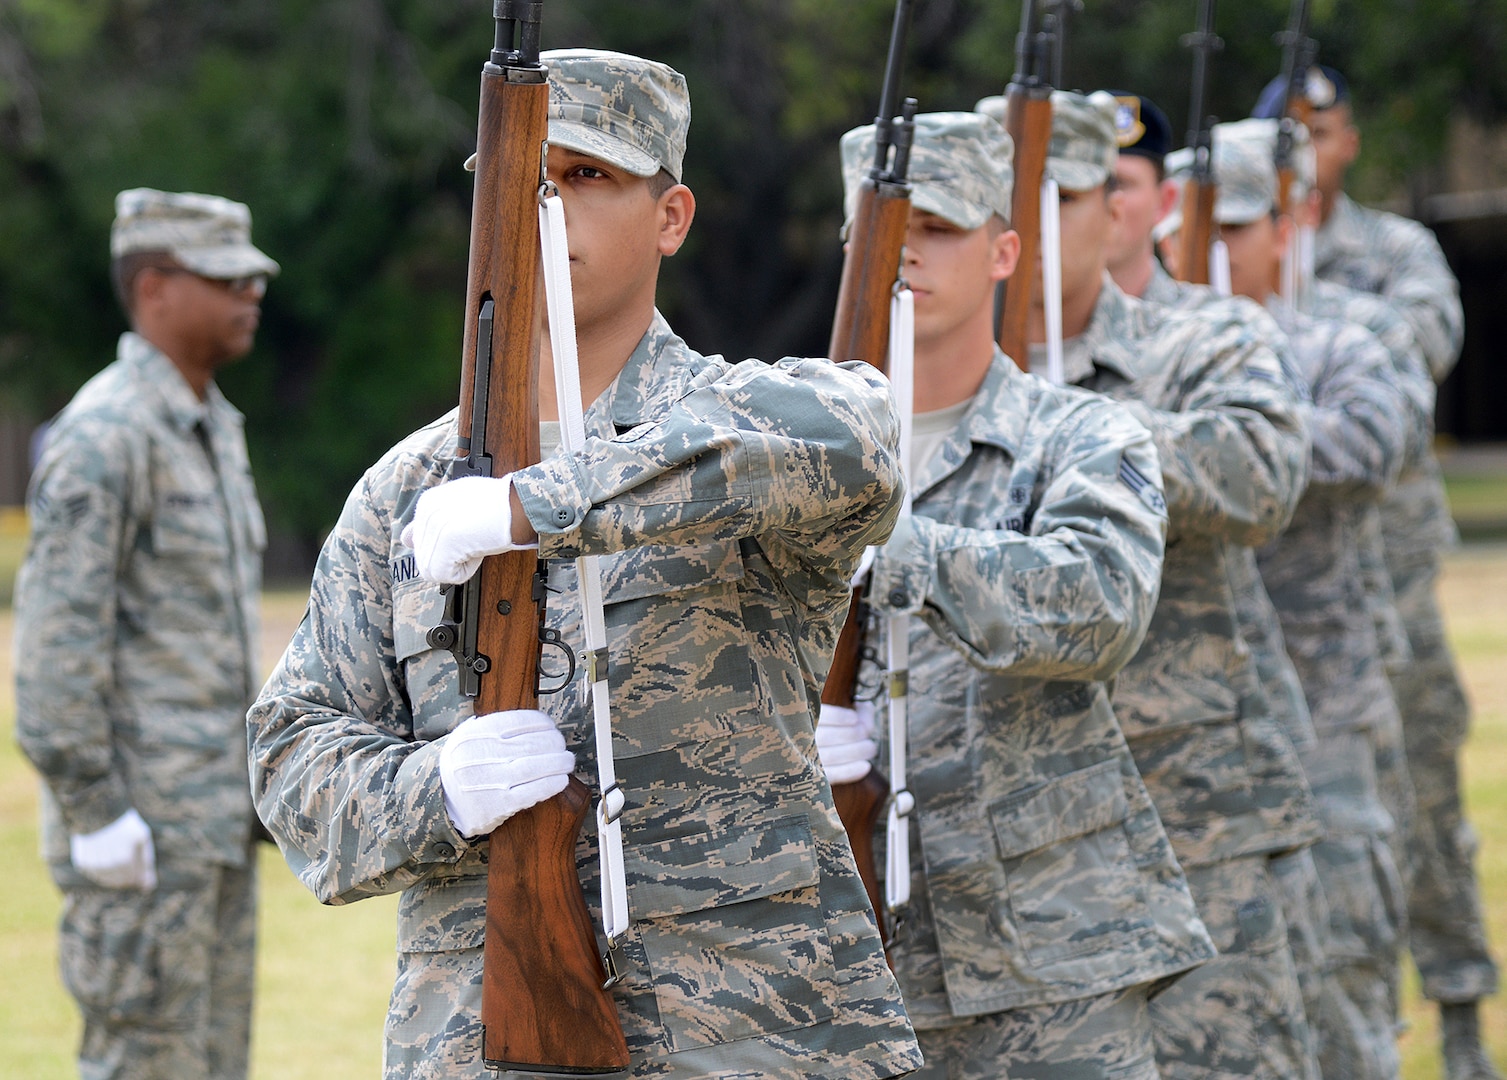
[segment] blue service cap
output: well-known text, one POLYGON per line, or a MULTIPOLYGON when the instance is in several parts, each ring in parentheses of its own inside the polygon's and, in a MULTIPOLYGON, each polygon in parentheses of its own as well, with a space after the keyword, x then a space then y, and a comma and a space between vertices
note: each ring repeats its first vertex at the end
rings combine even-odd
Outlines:
POLYGON ((1116 100, 1116 140, 1120 154, 1141 156, 1160 162, 1172 150, 1172 128, 1167 115, 1149 98, 1122 90, 1109 90, 1116 100))
MULTIPOLYGON (((1298 90, 1315 111, 1323 111, 1349 100, 1348 85, 1344 77, 1337 69, 1324 65, 1313 65, 1308 70, 1304 85, 1298 90)), ((1279 75, 1268 83, 1262 91, 1252 114, 1252 118, 1267 119, 1279 118, 1284 92, 1283 78, 1279 75)))

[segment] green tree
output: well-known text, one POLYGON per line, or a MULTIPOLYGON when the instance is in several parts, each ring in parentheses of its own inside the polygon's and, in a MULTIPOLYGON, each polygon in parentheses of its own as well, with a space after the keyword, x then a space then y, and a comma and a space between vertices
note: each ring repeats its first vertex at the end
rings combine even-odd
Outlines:
MULTIPOLYGON (((256 355, 224 373, 226 393, 246 412, 254 462, 273 526, 312 545, 329 525, 359 472, 400 436, 451 406, 457 384, 471 179, 459 166, 474 145, 478 71, 491 41, 490 3, 474 0, 0 0, 0 395, 12 408, 45 418, 110 358, 122 321, 107 286, 107 238, 115 191, 136 185, 220 193, 252 205, 257 242, 285 267, 268 296, 256 355)), ((660 58, 687 74, 695 105, 686 176, 700 203, 689 245, 664 268, 661 307, 695 347, 740 358, 824 350, 841 259, 837 136, 875 112, 893 0, 553 0, 545 5, 545 44, 606 47, 660 58)), ((1371 194, 1423 175, 1443 151, 1444 117, 1457 108, 1490 122, 1507 99, 1507 65, 1500 64, 1507 0, 1318 0, 1313 27, 1325 60, 1350 72, 1367 137, 1363 192, 1371 194)), ((1082 88, 1118 86, 1150 94, 1167 108, 1178 131, 1186 122, 1189 58, 1177 39, 1194 25, 1195 0, 1091 0, 1072 23, 1064 81, 1082 88)), ((919 0, 907 58, 906 90, 927 110, 968 108, 1009 81, 1020 6, 975 0, 919 0)), ((1222 4, 1211 108, 1221 118, 1243 117, 1281 60, 1272 38, 1288 18, 1285 0, 1222 4)))

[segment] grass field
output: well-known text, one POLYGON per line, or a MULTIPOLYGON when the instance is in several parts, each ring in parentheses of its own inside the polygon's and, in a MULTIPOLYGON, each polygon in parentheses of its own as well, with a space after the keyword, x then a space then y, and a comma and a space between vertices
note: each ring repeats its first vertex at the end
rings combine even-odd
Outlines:
MULTIPOLYGON (((263 855, 253 1075, 261 1080, 368 1077, 379 1074, 381 1025, 394 968, 395 900, 386 897, 342 908, 322 908, 291 875, 274 851, 263 855)), ((9 610, 0 610, 0 857, 8 882, 0 923, 0 1031, 0 1079, 49 1080, 74 1076, 71 1061, 80 1025, 56 974, 56 923, 60 900, 36 853, 35 777, 14 746, 9 610)), ((1465 760, 1466 798, 1481 839, 1480 873, 1493 942, 1507 943, 1507 545, 1470 546, 1449 559, 1441 589, 1449 627, 1475 707, 1475 727, 1465 760)), ((1436 1080, 1439 1075, 1436 1016, 1410 985, 1404 1013, 1410 1025, 1402 1040, 1405 1080, 1436 1080)), ((270 666, 302 613, 303 595, 280 593, 266 596, 264 656, 270 666)), ((1488 1003, 1484 1021, 1494 1060, 1507 1065, 1507 1007, 1495 1000, 1488 1003)), ((0 543, 0 565, 8 557, 0 543)))

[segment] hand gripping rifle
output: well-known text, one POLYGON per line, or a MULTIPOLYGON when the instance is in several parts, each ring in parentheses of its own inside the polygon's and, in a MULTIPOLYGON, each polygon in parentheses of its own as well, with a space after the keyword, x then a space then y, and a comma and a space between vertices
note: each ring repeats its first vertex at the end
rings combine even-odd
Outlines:
POLYGON ((1020 235, 1021 245, 1016 274, 999 285, 996 294, 996 339, 1002 351, 1023 370, 1029 370, 1029 325, 1037 263, 1041 256, 1041 192, 1051 138, 1053 71, 1062 57, 1057 48, 1059 16, 1050 12, 1043 14, 1039 0, 1023 0, 1021 27, 1016 40, 1016 70, 1006 90, 1005 127, 1013 142, 1015 172, 1010 225, 1020 235))
MULTIPOLYGON (((548 73, 539 58, 541 0, 493 0, 496 41, 482 73, 456 458, 451 475, 503 476, 540 460, 537 400, 541 301, 539 206, 547 133, 548 73)), ((613 1073, 628 1068, 629 1054, 597 949, 597 942, 576 868, 576 837, 591 800, 586 786, 573 776, 564 792, 507 820, 490 837, 482 1007, 484 1062, 492 1068, 578 1075, 613 1073)), ((456 654, 464 694, 474 700, 476 713, 537 707, 540 645, 564 646, 544 625, 545 567, 532 551, 519 551, 486 558, 473 579, 449 591, 445 622, 429 631, 430 644, 456 654)))
POLYGON ((1200 0, 1198 30, 1179 39, 1181 44, 1191 49, 1193 54, 1193 69, 1189 127, 1187 142, 1193 153, 1193 166, 1183 194, 1178 276, 1181 281, 1205 285, 1210 283, 1210 251, 1214 236, 1214 214, 1217 186, 1213 171, 1212 132, 1216 119, 1206 113, 1206 99, 1209 57, 1224 45, 1214 32, 1215 0, 1200 0))
MULTIPOLYGON (((897 0, 880 106, 875 121, 875 160, 860 188, 859 199, 849 233, 829 351, 832 360, 860 359, 884 371, 890 342, 891 302, 898 282, 911 205, 907 175, 917 102, 906 98, 898 120, 895 112, 913 0, 897 0)), ((873 768, 862 780, 832 786, 833 799, 846 831, 875 916, 885 937, 885 900, 874 859, 874 838, 877 820, 889 793, 889 783, 873 768)), ((848 613, 840 632, 820 701, 852 710, 864 655, 868 610, 863 586, 854 589, 848 613)))

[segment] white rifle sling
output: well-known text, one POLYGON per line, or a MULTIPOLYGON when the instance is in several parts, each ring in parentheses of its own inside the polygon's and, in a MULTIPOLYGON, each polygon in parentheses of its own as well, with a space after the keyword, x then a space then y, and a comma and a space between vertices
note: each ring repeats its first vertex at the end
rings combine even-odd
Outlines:
MULTIPOLYGON (((886 824, 886 906, 893 914, 906 906, 910 900, 909 818, 916 801, 909 791, 906 773, 908 729, 907 719, 910 615, 903 613, 886 617, 890 779, 892 789, 886 824)), ((912 500, 909 484, 914 375, 914 308, 912 291, 902 286, 892 299, 888 370, 900 417, 899 462, 907 483, 898 525, 891 542, 907 543, 912 500)))
POLYGON ((1299 241, 1297 235, 1293 232, 1283 250, 1280 263, 1280 281, 1279 294, 1281 302, 1288 310, 1295 311, 1299 309, 1299 290, 1298 279, 1300 263, 1300 257, 1298 249, 1299 241))
MULTIPOLYGON (((616 780, 612 742, 607 645, 599 556, 581 556, 576 563, 583 614, 586 671, 593 714, 600 797, 597 804, 602 915, 609 948, 608 973, 614 972, 610 951, 629 925, 620 818, 626 800, 616 780)), ((585 444, 584 414, 577 349, 563 203, 550 185, 539 209, 546 296, 562 444, 566 452, 579 452, 585 444)))
POLYGON ((1222 297, 1232 296, 1231 270, 1228 247, 1223 240, 1217 239, 1211 242, 1210 251, 1210 286, 1215 293, 1222 297))
POLYGON ((1302 225, 1296 230, 1297 264, 1294 306, 1297 310, 1306 311, 1311 301, 1312 284, 1315 279, 1316 239, 1315 228, 1310 225, 1302 225))
POLYGON ((1047 357, 1046 378, 1055 385, 1064 385, 1066 381, 1063 348, 1062 319, 1062 281, 1059 186, 1055 180, 1048 178, 1042 181, 1040 200, 1040 228, 1043 276, 1043 298, 1047 357))

